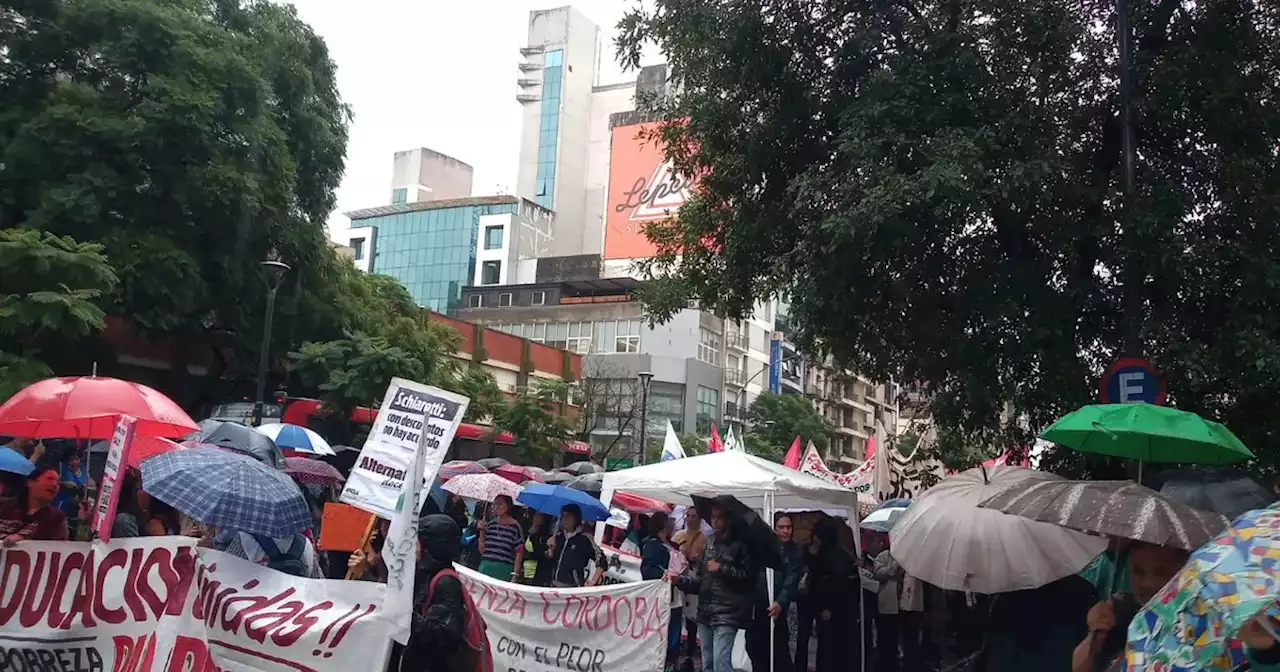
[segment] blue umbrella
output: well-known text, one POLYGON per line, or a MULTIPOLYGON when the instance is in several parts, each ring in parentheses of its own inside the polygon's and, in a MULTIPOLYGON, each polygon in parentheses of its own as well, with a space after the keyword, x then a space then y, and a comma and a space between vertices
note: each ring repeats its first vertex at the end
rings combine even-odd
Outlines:
POLYGON ((603 521, 610 518, 610 512, 598 499, 583 491, 557 485, 529 483, 517 498, 517 503, 533 509, 538 512, 557 517, 565 505, 574 504, 581 508, 583 521, 603 521))
POLYGON ((23 476, 28 476, 34 471, 35 467, 33 463, 20 453, 6 446, 0 446, 0 472, 5 472, 17 474, 23 476))
POLYGON ((242 454, 209 446, 201 446, 154 456, 141 461, 141 472, 144 491, 200 522, 214 527, 279 538, 288 537, 306 530, 313 523, 310 509, 302 493, 289 475, 242 454))
POLYGON ((312 455, 336 455, 336 453, 324 438, 314 431, 304 427, 292 424, 269 423, 259 426, 253 429, 273 439, 279 448, 312 455))

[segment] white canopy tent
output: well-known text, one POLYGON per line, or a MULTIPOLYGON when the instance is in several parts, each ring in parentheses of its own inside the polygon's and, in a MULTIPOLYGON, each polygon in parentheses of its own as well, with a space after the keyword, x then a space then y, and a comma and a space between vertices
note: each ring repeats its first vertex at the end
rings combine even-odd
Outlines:
MULTIPOLYGON (((605 473, 602 482, 601 501, 608 507, 614 492, 622 491, 676 504, 693 505, 692 496, 714 497, 722 495, 733 496, 748 507, 760 512, 765 520, 772 521, 775 510, 846 510, 852 528, 857 529, 858 499, 855 491, 764 459, 738 451, 725 451, 605 473)), ((859 667, 865 671, 865 629, 860 628, 863 656, 859 667)), ((773 591, 773 569, 766 572, 769 593, 773 591)), ((603 526, 597 526, 596 541, 601 542, 603 526)), ((859 589, 859 613, 863 615, 862 593, 859 589)), ((770 670, 772 666, 772 633, 770 639, 770 670)), ((855 545, 859 536, 855 533, 855 545)))

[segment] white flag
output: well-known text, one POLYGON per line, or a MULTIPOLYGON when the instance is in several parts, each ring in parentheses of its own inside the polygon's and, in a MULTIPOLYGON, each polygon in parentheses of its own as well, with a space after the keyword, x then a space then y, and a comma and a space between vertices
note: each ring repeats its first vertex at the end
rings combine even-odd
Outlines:
MULTIPOLYGON (((417 532, 421 500, 423 495, 423 478, 407 477, 388 530, 382 557, 388 572, 387 589, 384 600, 384 610, 394 622, 392 638, 403 645, 407 645, 412 623, 414 585, 418 547, 417 532)), ((411 460, 407 474, 421 474, 425 445, 421 439, 418 448, 411 460)), ((424 431, 421 436, 424 440, 427 435, 424 431)))
POLYGON ((660 461, 666 461, 683 458, 686 456, 682 445, 674 430, 672 423, 668 419, 663 449, 660 461))

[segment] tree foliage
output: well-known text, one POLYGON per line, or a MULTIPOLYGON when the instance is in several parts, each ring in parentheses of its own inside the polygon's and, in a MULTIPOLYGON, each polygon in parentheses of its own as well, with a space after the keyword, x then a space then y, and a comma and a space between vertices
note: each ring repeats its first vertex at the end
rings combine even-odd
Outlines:
POLYGON ((681 172, 700 177, 696 194, 674 219, 646 227, 660 253, 644 269, 661 279, 644 287, 644 301, 659 320, 693 300, 731 315, 744 315, 760 297, 788 296, 800 341, 871 377, 916 383, 932 400, 936 422, 982 445, 1020 445, 1061 413, 1094 400, 1099 373, 1121 354, 1147 356, 1165 373, 1173 404, 1223 420, 1270 464, 1278 458, 1269 448, 1280 426, 1280 242, 1280 14, 1268 3, 1241 0, 1132 2, 1138 190, 1127 213, 1121 209, 1121 147, 1112 4, 1059 0, 910 0, 906 2, 725 3, 708 0, 656 0, 652 10, 634 10, 620 24, 619 55, 634 66, 645 43, 657 43, 677 77, 672 96, 646 101, 646 110, 665 122, 654 134, 681 172), (1133 353, 1126 332, 1136 326, 1141 348, 1133 353))
POLYGON ((754 399, 748 410, 751 426, 743 435, 747 452, 774 461, 781 462, 794 439, 799 436, 802 447, 811 442, 820 450, 824 450, 829 442, 831 427, 815 409, 812 403, 804 396, 779 394, 765 392, 754 399))
MULTIPOLYGON (((575 402, 579 409, 576 432, 580 440, 591 444, 593 434, 603 438, 602 446, 593 445, 592 461, 601 465, 610 457, 632 457, 639 442, 640 419, 642 407, 642 389, 638 381, 626 367, 597 358, 587 358, 576 392, 575 402)), ((651 426, 649 438, 653 438, 651 426)))
POLYGON ((539 381, 533 385, 519 390, 509 406, 500 411, 494 422, 495 432, 505 430, 515 434, 514 446, 523 464, 545 464, 562 449, 565 442, 571 440, 573 435, 573 426, 563 413, 563 406, 568 397, 568 386, 558 381, 539 381))

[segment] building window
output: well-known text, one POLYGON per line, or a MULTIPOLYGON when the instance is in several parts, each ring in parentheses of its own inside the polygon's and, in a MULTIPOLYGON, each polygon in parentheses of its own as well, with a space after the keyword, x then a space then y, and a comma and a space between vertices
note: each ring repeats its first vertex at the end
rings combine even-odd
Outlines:
POLYGON ((593 332, 593 323, 589 322, 572 322, 567 325, 567 332, 566 349, 572 352, 580 354, 587 354, 590 352, 593 332))
POLYGON ((533 291, 531 295, 531 305, 536 306, 540 306, 545 305, 545 291, 533 291))
POLYGON ((706 328, 700 328, 698 349, 697 354, 697 359, 706 363, 717 366, 721 366, 720 353, 721 336, 706 328))
POLYGON ((407 188, 402 188, 398 189, 393 189, 392 204, 404 204, 407 200, 407 188))
POLYGON ((488 250, 497 249, 501 249, 503 242, 503 227, 499 226, 490 226, 485 228, 485 238, 484 249, 488 250))
POLYGON ((481 281, 480 285, 491 285, 500 283, 501 269, 501 261, 486 261, 482 263, 481 281))
POLYGON ((538 148, 536 171, 536 188, 535 199, 538 205, 551 209, 554 204, 554 189, 556 170, 556 155, 558 136, 558 127, 562 80, 563 54, 562 50, 554 50, 546 53, 544 61, 538 148))
POLYGON ((697 431, 701 434, 709 433, 711 425, 716 419, 720 398, 720 391, 698 385, 696 395, 696 415, 697 431))
POLYGON ((512 304, 512 293, 507 292, 505 293, 500 293, 499 296, 498 303, 499 307, 510 307, 512 304))
POLYGON ((483 307, 482 295, 478 294, 473 294, 468 297, 468 308, 479 308, 483 307))
POLYGON ((352 247, 354 252, 354 260, 359 261, 363 260, 365 255, 365 238, 356 238, 350 240, 350 247, 352 247))
POLYGON ((617 322, 617 330, 614 342, 615 351, 619 353, 638 353, 640 350, 640 338, 641 322, 638 318, 633 320, 621 320, 617 322))

